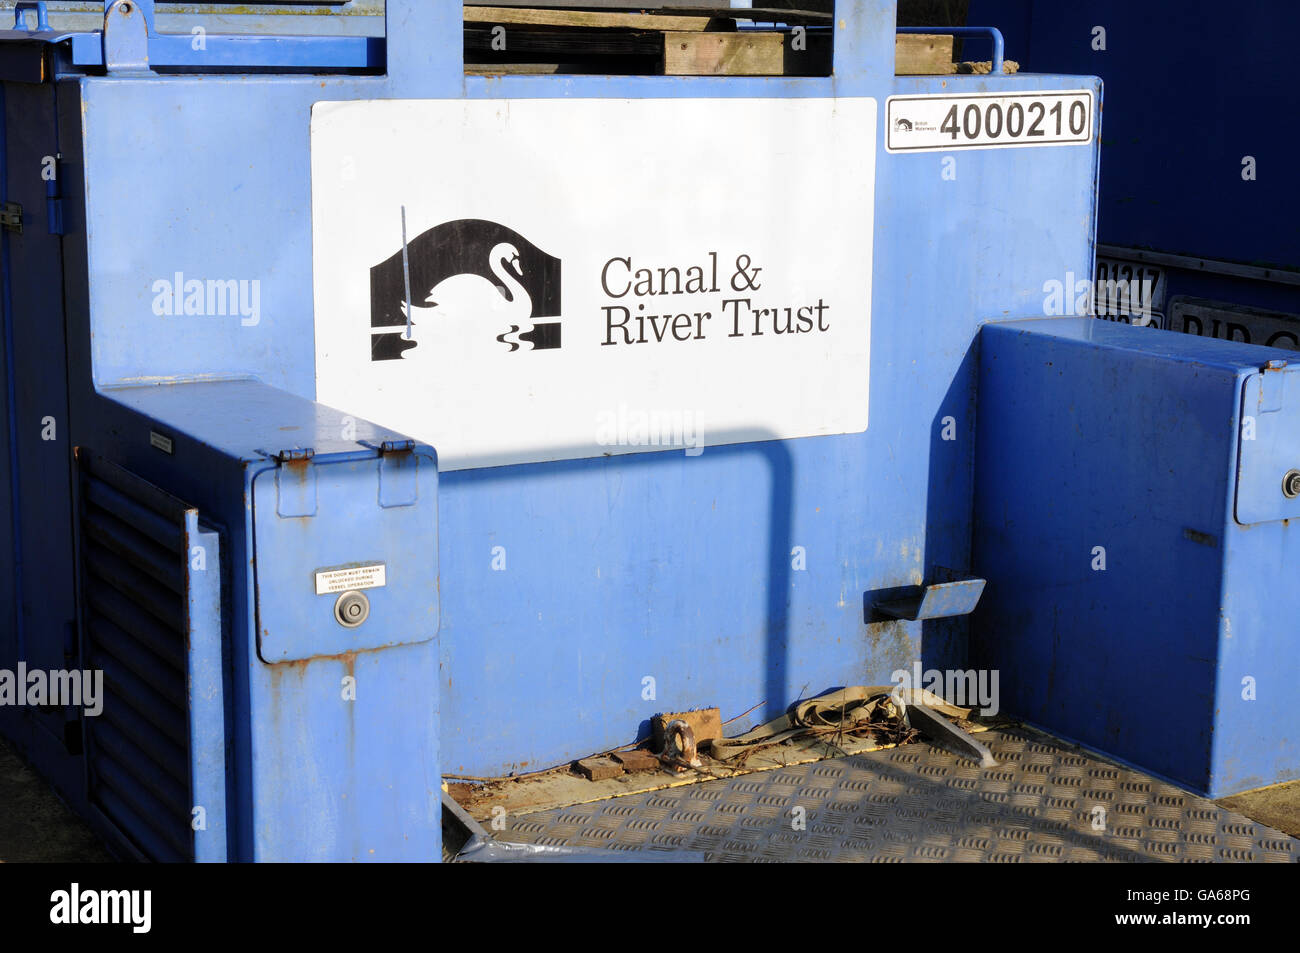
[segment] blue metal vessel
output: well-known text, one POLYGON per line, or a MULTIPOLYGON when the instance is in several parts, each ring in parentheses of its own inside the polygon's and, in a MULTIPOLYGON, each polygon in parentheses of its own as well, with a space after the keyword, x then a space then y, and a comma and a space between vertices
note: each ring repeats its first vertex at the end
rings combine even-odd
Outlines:
MULTIPOLYGON (((1296 616, 1293 593, 1268 587, 1297 561, 1289 510, 1277 503, 1287 455, 1299 456, 1296 430, 1269 429, 1253 517, 1235 526, 1223 502, 1239 465, 1234 388, 1262 379, 1282 422, 1300 393, 1252 372, 1279 352, 1176 338, 1157 347, 1138 329, 1081 326, 1072 291, 1093 274, 1102 83, 1059 74, 896 76, 893 0, 840 0, 833 23, 833 75, 766 76, 465 75, 460 5, 388 0, 383 30, 374 21, 296 37, 292 9, 249 19, 250 36, 172 34, 151 0, 114 0, 94 28, 63 30, 50 18, 1 33, 5 451, 0 668, 104 670, 106 707, 94 718, 71 706, 0 707, 0 726, 121 854, 160 860, 435 860, 439 855, 440 782, 444 775, 500 776, 575 759, 646 735, 651 716, 706 705, 772 717, 794 701, 842 685, 888 683, 898 670, 1001 668, 1006 709, 1213 794, 1294 776, 1298 755, 1273 742, 1296 699, 1270 699, 1235 715, 1219 714, 1240 667, 1274 675, 1296 661, 1281 627, 1296 616), (863 333, 848 342, 857 365, 831 349, 778 372, 725 360, 672 386, 705 386, 715 373, 783 421, 779 430, 745 429, 743 409, 700 453, 548 437, 581 428, 563 415, 538 419, 527 447, 476 455, 515 420, 504 411, 455 434, 456 396, 369 413, 323 397, 335 330, 322 315, 335 310, 364 347, 371 330, 409 336, 419 298, 402 289, 406 327, 331 292, 336 277, 370 289, 370 272, 391 252, 336 269, 325 243, 346 244, 350 221, 415 254, 396 200, 372 216, 369 208, 327 199, 335 156, 322 138, 351 115, 381 138, 430 136, 450 116, 465 116, 465 142, 512 110, 517 124, 545 115, 679 116, 683 130, 747 110, 809 124, 786 146, 777 125, 735 130, 775 146, 829 154, 835 181, 788 181, 773 158, 737 154, 731 166, 701 168, 691 207, 661 192, 637 205, 644 231, 671 231, 675 215, 698 223, 656 266, 708 263, 702 206, 749 218, 756 242, 805 233, 847 260, 831 308, 863 333), (1193 628, 1194 735, 1150 728, 1166 707, 1146 677, 1190 665, 1177 635, 1193 628), (1195 477, 1198 495, 1167 485, 1165 459, 1136 449, 1145 427, 1177 445, 1180 466, 1215 461, 1195 477), (1096 543, 1125 553, 1106 580, 1128 579, 1088 591, 1073 548, 1096 543), (1104 404, 1122 383, 1159 389, 1163 417, 1135 420, 1104 404), (1143 534, 1155 549, 1127 548, 1133 512, 1158 522, 1189 555, 1168 557, 1160 534, 1143 534), (1127 649, 1101 643, 1095 656, 1061 654, 1103 621, 1127 649), (1151 608, 1152 591, 1197 593, 1175 613, 1151 608), (821 387, 859 388, 860 406, 820 399, 821 387), (191 293, 229 295, 221 309, 188 306, 191 293), (1069 415, 1098 402, 1085 440, 1069 415), (888 614, 879 605, 917 599, 918 611, 888 614), (864 209, 854 228, 837 219, 843 209, 864 209)), ((460 161, 447 201, 491 208, 475 153, 453 134, 426 152, 431 163, 460 161)), ((585 329, 571 304, 588 291, 580 236, 563 256, 563 346, 566 361, 585 329)), ((653 181, 671 121, 588 187, 653 181)), ((595 234, 582 184, 547 210, 557 234, 595 234)), ((549 379, 557 397, 617 408, 617 375, 599 391, 579 375, 549 379)), ((798 286, 825 258, 791 247, 792 279, 771 259, 764 280, 798 286)), ((544 178, 548 151, 579 139, 580 120, 540 133, 537 167, 518 172, 544 178)), ((462 392, 473 414, 500 384, 483 378, 462 392)), ((631 230, 622 248, 600 252, 607 264, 643 252, 631 230)))

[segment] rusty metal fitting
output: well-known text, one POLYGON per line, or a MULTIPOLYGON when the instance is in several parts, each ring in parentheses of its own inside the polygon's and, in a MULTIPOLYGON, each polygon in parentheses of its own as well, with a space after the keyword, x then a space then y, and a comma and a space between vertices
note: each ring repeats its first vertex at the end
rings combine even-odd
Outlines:
POLYGON ((674 719, 667 724, 664 729, 665 744, 663 752, 659 756, 661 762, 680 771, 684 770, 688 767, 701 767, 702 763, 698 756, 694 734, 690 725, 682 719, 674 719))

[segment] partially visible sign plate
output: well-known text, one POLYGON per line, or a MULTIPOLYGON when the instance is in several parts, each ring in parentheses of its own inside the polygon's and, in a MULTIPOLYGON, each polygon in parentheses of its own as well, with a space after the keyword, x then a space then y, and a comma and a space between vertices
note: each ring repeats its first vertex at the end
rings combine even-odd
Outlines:
POLYGON ((1164 326, 1163 322, 1158 323, 1144 320, 1163 308, 1167 284, 1165 270, 1148 264, 1126 260, 1098 257, 1096 265, 1096 311, 1098 317, 1113 318, 1129 317, 1133 324, 1164 326))
POLYGON ((1170 304, 1168 329, 1197 335, 1291 350, 1300 351, 1300 315, 1252 308, 1246 306, 1176 295, 1170 304))
POLYGON ((1093 317, 1118 323, 1130 324, 1136 327, 1147 327, 1159 329, 1169 329, 1168 319, 1165 313, 1158 311, 1153 311, 1145 315, 1124 313, 1120 314, 1109 314, 1097 313, 1093 317))

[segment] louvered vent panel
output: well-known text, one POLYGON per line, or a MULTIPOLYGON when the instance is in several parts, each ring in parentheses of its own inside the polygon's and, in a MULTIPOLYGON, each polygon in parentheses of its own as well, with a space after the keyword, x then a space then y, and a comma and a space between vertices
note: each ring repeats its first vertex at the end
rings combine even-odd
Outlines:
POLYGON ((190 731, 187 697, 188 633, 186 516, 193 508, 110 462, 80 450, 80 543, 82 578, 84 664, 104 672, 103 713, 84 719, 91 798, 99 809, 145 856, 158 861, 184 861, 195 857, 191 826, 190 731))

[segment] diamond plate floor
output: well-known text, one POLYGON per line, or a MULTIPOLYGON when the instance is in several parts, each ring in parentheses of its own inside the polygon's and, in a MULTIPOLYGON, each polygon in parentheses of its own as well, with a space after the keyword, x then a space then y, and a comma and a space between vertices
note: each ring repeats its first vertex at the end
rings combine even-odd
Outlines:
POLYGON ((981 734, 1000 764, 991 770, 922 743, 860 755, 515 817, 500 839, 580 847, 703 851, 706 860, 726 862, 821 861, 973 861, 984 862, 1071 861, 1163 862, 1266 861, 1300 862, 1300 841, 1144 774, 1056 744, 1050 739, 1017 728, 981 734))

